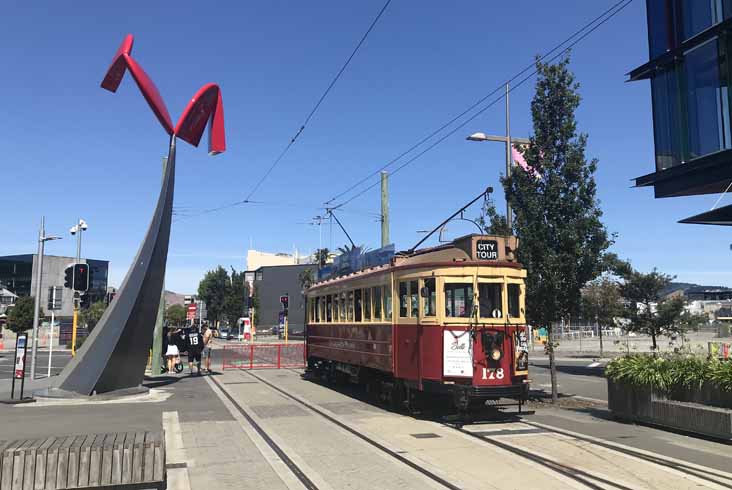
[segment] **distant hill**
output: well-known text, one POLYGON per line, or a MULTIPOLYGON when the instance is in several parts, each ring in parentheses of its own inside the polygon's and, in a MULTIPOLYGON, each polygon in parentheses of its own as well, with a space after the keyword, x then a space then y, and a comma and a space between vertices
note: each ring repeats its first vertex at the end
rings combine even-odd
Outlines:
POLYGON ((170 306, 176 304, 180 305, 184 305, 184 299, 185 295, 165 290, 165 302, 166 306, 170 306))
POLYGON ((685 292, 692 289, 705 290, 728 290, 729 288, 722 286, 714 286, 700 285, 692 283, 676 282, 672 282, 667 288, 662 291, 662 296, 665 296, 679 290, 681 290, 685 292))

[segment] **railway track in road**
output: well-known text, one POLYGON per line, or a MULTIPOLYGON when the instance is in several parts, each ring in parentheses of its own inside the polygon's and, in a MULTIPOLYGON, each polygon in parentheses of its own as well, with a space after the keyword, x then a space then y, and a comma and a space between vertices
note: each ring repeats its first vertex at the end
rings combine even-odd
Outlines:
POLYGON ((461 488, 451 483, 440 476, 428 470, 375 440, 361 433, 357 430, 342 422, 310 403, 298 397, 293 395, 265 379, 249 371, 245 371, 247 375, 251 376, 263 384, 289 399, 313 412, 324 419, 353 435, 394 459, 414 470, 436 483, 451 490, 462 490, 461 488))

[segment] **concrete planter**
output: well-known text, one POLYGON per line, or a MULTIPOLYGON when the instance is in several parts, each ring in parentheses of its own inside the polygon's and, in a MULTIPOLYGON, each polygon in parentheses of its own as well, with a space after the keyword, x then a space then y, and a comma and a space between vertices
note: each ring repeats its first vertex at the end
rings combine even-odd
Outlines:
MULTIPOLYGON (((681 430, 722 439, 732 440, 732 410, 697 402, 689 401, 669 400, 663 395, 648 387, 615 382, 608 379, 608 406, 613 415, 624 420, 642 422, 681 430)), ((719 400, 719 393, 712 390, 707 386, 702 389, 687 393, 689 400, 705 399, 705 395, 715 400, 719 400)))

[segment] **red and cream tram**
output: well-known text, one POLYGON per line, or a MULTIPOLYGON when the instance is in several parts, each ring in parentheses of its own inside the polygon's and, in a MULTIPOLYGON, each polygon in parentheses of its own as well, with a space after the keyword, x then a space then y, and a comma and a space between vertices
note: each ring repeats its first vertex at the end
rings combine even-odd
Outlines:
POLYGON ((308 306, 306 341, 308 369, 314 372, 342 378, 367 385, 396 406, 409 406, 421 394, 445 395, 460 411, 501 398, 514 398, 521 405, 528 395, 528 358, 524 295, 526 271, 515 259, 518 240, 514 237, 470 235, 440 246, 394 255, 388 264, 317 282, 307 290, 308 306))

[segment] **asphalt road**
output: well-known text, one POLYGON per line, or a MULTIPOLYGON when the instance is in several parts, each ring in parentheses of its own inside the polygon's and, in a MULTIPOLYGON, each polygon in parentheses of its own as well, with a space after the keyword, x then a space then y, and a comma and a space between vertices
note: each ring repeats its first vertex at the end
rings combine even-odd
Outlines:
MULTIPOLYGON (((11 351, 0 353, 0 379, 10 379, 14 369, 14 353, 11 351)), ((71 353, 67 350, 54 351, 51 357, 52 364, 51 369, 52 376, 58 374, 69 361, 71 358, 71 353)), ((46 377, 48 373, 48 368, 49 354, 47 350, 37 350, 36 373, 38 378, 46 377)), ((31 356, 29 351, 26 358, 26 377, 30 377, 31 356)))
MULTIPOLYGON (((558 392, 568 395, 573 395, 598 400, 607 401, 607 386, 603 373, 605 362, 597 362, 590 359, 558 359, 557 368, 558 392)), ((530 369, 531 389, 536 390, 543 390, 551 393, 551 384, 548 359, 540 357, 530 360, 530 369)))

